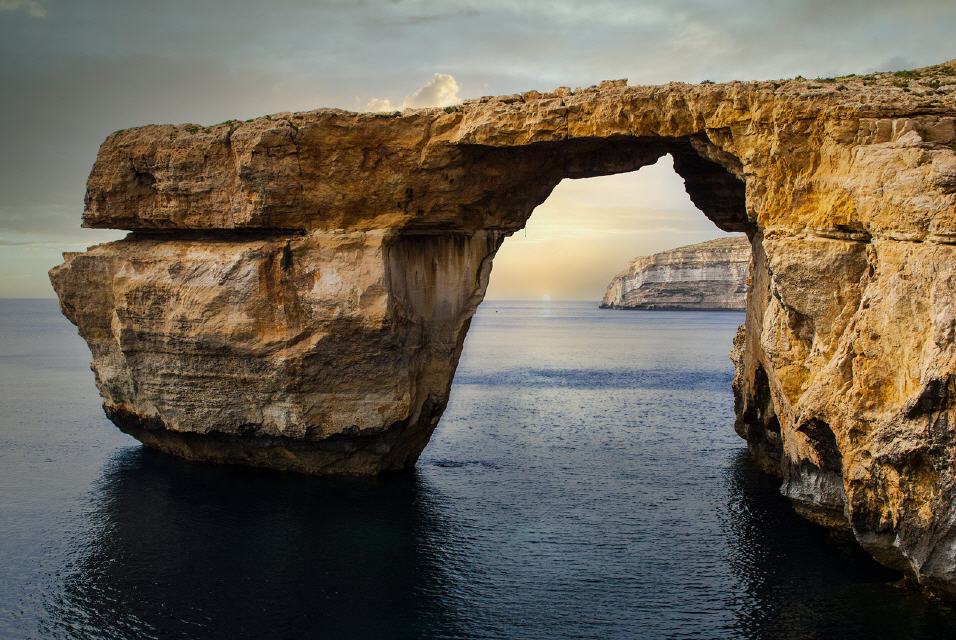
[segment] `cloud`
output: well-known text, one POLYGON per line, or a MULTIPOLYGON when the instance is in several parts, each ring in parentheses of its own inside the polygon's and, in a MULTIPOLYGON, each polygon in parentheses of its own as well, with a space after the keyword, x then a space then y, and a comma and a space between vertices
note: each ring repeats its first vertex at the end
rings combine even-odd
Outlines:
POLYGON ((390 112, 396 110, 389 99, 373 98, 366 104, 365 111, 370 112, 390 112))
POLYGON ((0 11, 21 11, 34 18, 42 19, 47 16, 47 9, 37 0, 0 0, 0 11))
POLYGON ((440 107, 450 106, 461 102, 459 95, 459 85, 452 75, 444 73, 435 73, 426 85, 404 100, 403 108, 440 107))
MULTIPOLYGON (((461 103, 459 84, 452 75, 445 73, 435 73, 427 83, 412 94, 404 99, 400 109, 413 108, 444 107, 461 103)), ((389 99, 373 98, 366 104, 366 111, 374 112, 393 111, 397 110, 389 99)))

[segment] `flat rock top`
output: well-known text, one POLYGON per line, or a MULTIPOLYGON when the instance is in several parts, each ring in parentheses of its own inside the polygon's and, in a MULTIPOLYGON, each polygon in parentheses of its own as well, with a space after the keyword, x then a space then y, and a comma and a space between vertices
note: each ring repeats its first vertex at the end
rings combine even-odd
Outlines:
POLYGON ((734 235, 732 236, 722 237, 698 243, 688 245, 684 245, 656 253, 649 256, 669 254, 678 252, 701 253, 724 250, 731 251, 735 251, 750 250, 750 244, 746 237, 742 235, 734 235))
POLYGON ((809 111, 836 108, 850 110, 863 117, 879 117, 920 113, 949 113, 956 109, 956 59, 941 64, 913 70, 811 79, 797 77, 792 79, 693 84, 674 82, 661 85, 628 85, 626 79, 605 81, 585 88, 560 87, 550 92, 530 91, 518 94, 484 97, 466 100, 460 106, 410 109, 392 112, 355 112, 334 108, 323 108, 300 112, 282 112, 241 121, 229 120, 213 125, 190 124, 148 125, 114 132, 103 144, 136 138, 152 139, 158 145, 169 144, 173 137, 230 135, 251 128, 271 129, 284 123, 299 127, 315 122, 333 121, 340 125, 397 121, 407 125, 428 119, 444 130, 451 121, 459 125, 448 139, 458 142, 472 141, 479 123, 492 114, 499 118, 507 113, 516 114, 526 111, 544 111, 554 108, 573 108, 613 97, 617 100, 651 99, 677 110, 682 99, 719 102, 732 101, 731 109, 740 110, 745 96, 764 99, 771 96, 809 111))
POLYGON ((195 124, 153 125, 115 132, 104 141, 88 181, 84 226, 129 229, 272 229, 276 230, 406 228, 520 228, 523 214, 498 211, 511 220, 479 219, 482 211, 526 208, 495 199, 528 190, 531 179, 544 183, 539 202, 562 177, 583 177, 636 169, 671 151, 675 140, 692 141, 697 152, 741 178, 790 169, 768 167, 768 154, 784 155, 794 171, 819 170, 820 157, 819 148, 831 139, 844 146, 896 140, 908 131, 894 119, 910 119, 919 141, 950 146, 956 138, 956 61, 917 70, 825 79, 628 86, 625 80, 606 81, 592 87, 479 98, 455 107, 409 110, 399 113, 354 113, 336 109, 270 115, 241 122, 233 120, 209 126, 195 124), (523 147, 529 154, 520 159, 496 151, 508 147, 523 147))
POLYGON ((648 255, 636 257, 629 262, 627 268, 615 276, 615 279, 632 277, 637 273, 652 266, 662 264, 689 264, 718 263, 723 264, 740 263, 744 264, 749 263, 751 251, 750 241, 743 235, 735 235, 682 246, 648 255))

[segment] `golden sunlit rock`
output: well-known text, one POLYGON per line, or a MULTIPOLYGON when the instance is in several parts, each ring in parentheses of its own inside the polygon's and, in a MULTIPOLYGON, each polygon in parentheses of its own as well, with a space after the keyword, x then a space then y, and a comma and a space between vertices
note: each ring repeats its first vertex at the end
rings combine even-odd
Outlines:
POLYGON ((484 98, 452 107, 369 115, 330 110, 283 114, 213 126, 151 126, 118 132, 104 141, 89 179, 84 226, 133 230, 126 239, 67 256, 50 274, 62 307, 88 343, 106 412, 117 425, 146 444, 185 457, 319 473, 370 474, 412 467, 442 413, 470 320, 485 293, 493 256, 505 237, 519 229, 560 180, 634 171, 670 153, 692 200, 721 230, 746 232, 754 253, 746 322, 734 344, 737 428, 764 469, 783 477, 782 490, 809 519, 849 530, 873 556, 938 591, 956 591, 956 63, 909 72, 815 80, 636 87, 614 80, 591 88, 484 98))

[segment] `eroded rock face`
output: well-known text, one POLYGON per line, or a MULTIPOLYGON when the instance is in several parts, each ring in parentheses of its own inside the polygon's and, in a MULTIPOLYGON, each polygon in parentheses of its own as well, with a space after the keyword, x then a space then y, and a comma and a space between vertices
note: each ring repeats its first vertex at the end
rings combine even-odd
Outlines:
POLYGON ((696 310, 745 310, 751 250, 749 240, 744 236, 732 236, 685 246, 634 259, 627 268, 611 280, 600 304, 600 308, 627 309, 696 310))
POLYGON ((373 473, 412 466, 441 415, 470 319, 484 294, 494 253, 504 238, 519 229, 560 180, 636 170, 670 153, 694 203, 723 230, 745 232, 752 243, 753 263, 746 322, 734 343, 737 429, 765 469, 782 477, 782 490, 807 517, 850 530, 873 556, 936 589, 956 594, 956 244, 956 63, 898 76, 887 74, 833 80, 630 87, 620 80, 585 89, 484 98, 455 109, 412 110, 396 117, 322 110, 212 126, 153 126, 118 132, 103 143, 89 180, 84 225, 132 230, 126 239, 69 256, 50 273, 64 311, 88 342, 106 411, 116 424, 152 446, 187 457, 324 473, 373 473))

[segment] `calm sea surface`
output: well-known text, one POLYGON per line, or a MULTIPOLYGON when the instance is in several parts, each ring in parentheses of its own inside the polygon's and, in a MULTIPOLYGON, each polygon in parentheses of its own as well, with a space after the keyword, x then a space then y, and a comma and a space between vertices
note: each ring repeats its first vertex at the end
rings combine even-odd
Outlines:
POLYGON ((435 638, 956 638, 956 616, 951 609, 893 585, 893 576, 793 513, 777 492, 777 483, 754 469, 732 427, 730 343, 742 313, 601 311, 586 303, 485 303, 471 328, 448 410, 414 473, 375 480, 334 480, 185 462, 147 451, 104 419, 88 365, 89 351, 51 301, 0 301, 0 638, 435 638))

